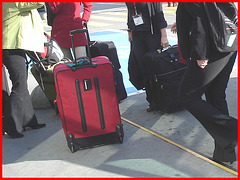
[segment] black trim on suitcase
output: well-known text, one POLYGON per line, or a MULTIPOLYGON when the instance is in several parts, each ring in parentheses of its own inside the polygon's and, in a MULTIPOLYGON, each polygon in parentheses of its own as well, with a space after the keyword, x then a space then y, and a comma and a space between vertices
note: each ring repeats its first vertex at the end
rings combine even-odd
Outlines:
POLYGON ((104 134, 95 136, 80 138, 76 138, 75 139, 74 134, 70 133, 67 135, 67 144, 71 151, 73 153, 78 150, 84 149, 101 146, 110 144, 121 143, 122 145, 123 141, 124 133, 123 126, 122 124, 118 124, 115 126, 116 130, 115 132, 104 134))
POLYGON ((105 129, 105 121, 103 111, 101 96, 100 91, 99 82, 97 77, 94 77, 94 82, 96 94, 96 96, 98 107, 100 120, 101 128, 104 129, 105 129))
POLYGON ((78 79, 74 81, 76 82, 75 83, 77 95, 79 108, 81 119, 83 132, 87 132, 86 118, 85 115, 83 104, 81 91, 80 86, 80 81, 78 79))

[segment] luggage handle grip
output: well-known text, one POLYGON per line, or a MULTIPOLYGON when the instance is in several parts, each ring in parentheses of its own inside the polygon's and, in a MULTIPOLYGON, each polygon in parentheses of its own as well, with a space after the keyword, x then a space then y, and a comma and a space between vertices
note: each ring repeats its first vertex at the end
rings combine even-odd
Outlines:
POLYGON ((88 67, 91 67, 96 68, 97 66, 97 64, 95 63, 91 63, 93 64, 89 64, 78 66, 73 66, 71 67, 72 71, 76 71, 76 70, 88 67))
POLYGON ((86 29, 78 29, 70 31, 70 36, 72 36, 77 33, 87 33, 89 31, 86 29))

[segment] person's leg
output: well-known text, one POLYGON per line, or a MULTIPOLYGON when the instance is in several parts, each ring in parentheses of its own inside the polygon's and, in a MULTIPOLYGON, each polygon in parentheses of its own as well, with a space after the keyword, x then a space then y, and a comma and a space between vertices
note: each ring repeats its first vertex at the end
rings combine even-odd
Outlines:
POLYGON ((138 32, 138 31, 136 32, 132 32, 132 51, 134 52, 137 63, 138 63, 140 72, 142 77, 144 77, 145 73, 145 67, 143 61, 143 57, 144 55, 147 51, 147 47, 144 41, 143 35, 144 36, 143 32, 138 32))
MULTIPOLYGON (((21 50, 3 50, 3 62, 4 64, 7 68, 10 75, 10 79, 12 82, 12 88, 10 96, 9 101, 8 107, 9 111, 6 118, 15 124, 15 128, 14 129, 12 125, 13 132, 15 130, 20 133, 23 129, 23 127, 27 126, 30 122, 32 126, 38 126, 37 120, 34 112, 31 100, 31 98, 28 91, 27 80, 27 75, 25 51, 21 50)), ((11 131, 11 128, 7 130, 11 131)))
POLYGON ((234 53, 229 62, 226 66, 216 78, 214 81, 205 93, 206 98, 207 102, 211 104, 224 114, 227 115, 229 115, 228 108, 226 100, 226 93, 225 93, 229 80, 236 57, 236 53, 234 53))
POLYGON ((17 55, 15 55, 17 53, 16 50, 14 55, 14 51, 15 50, 3 50, 3 62, 6 67, 8 70, 12 84, 12 91, 7 102, 7 104, 5 104, 5 110, 4 115, 5 113, 4 122, 4 128, 6 133, 11 137, 12 135, 14 138, 16 133, 16 137, 22 137, 24 136, 18 132, 22 132, 22 124, 21 126, 22 120, 22 111, 16 112, 18 111, 18 107, 14 105, 15 99, 17 99, 20 95, 24 94, 25 88, 25 86, 20 82, 25 82, 26 77, 25 60, 26 59, 23 60, 21 56, 17 55))
MULTIPOLYGON (((191 61, 186 71, 181 84, 179 91, 179 100, 184 107, 194 116, 198 119, 198 120, 204 127, 214 139, 217 143, 225 152, 225 157, 217 157, 219 161, 234 161, 236 158, 232 152, 234 144, 236 144, 237 132, 237 120, 234 118, 224 114, 220 111, 214 106, 201 98, 202 95, 206 92, 208 92, 208 88, 210 88, 212 83, 214 83, 217 77, 223 70, 227 65, 232 54, 231 52, 229 55, 224 55, 219 60, 209 64, 205 69, 201 69, 197 64, 196 61, 191 61)), ((225 76, 228 77, 228 75, 225 76)), ((225 84, 222 85, 225 86, 225 84)), ((217 151, 217 149, 214 150, 217 151)))
MULTIPOLYGON (((210 89, 209 87, 205 94, 207 102, 211 104, 222 113, 226 115, 229 115, 229 113, 226 98, 226 93, 225 93, 230 76, 236 57, 236 53, 234 53, 230 59, 230 60, 226 66, 216 78, 213 83, 212 82, 210 89)), ((214 159, 218 161, 232 161, 232 162, 236 160, 235 148, 237 141, 231 141, 233 142, 226 147, 222 147, 222 142, 220 141, 215 140, 215 148, 213 156, 213 160, 214 159)))
POLYGON ((69 48, 61 48, 62 51, 64 55, 64 57, 69 58, 67 59, 73 60, 73 57, 72 56, 69 48))
POLYGON ((132 45, 132 49, 134 53, 135 57, 135 59, 139 67, 139 69, 141 76, 142 77, 144 86, 146 91, 146 99, 149 103, 150 104, 147 110, 147 111, 151 112, 150 111, 154 110, 154 105, 152 104, 151 95, 151 91, 149 83, 150 83, 149 80, 146 75, 146 69, 144 64, 144 60, 143 58, 146 52, 147 54, 148 50, 148 47, 145 40, 146 36, 149 33, 143 32, 132 32, 132 39, 133 37, 132 45))
MULTIPOLYGON (((75 53, 76 59, 80 57, 85 57, 87 56, 86 47, 84 46, 78 46, 80 47, 75 47, 75 53)), ((69 58, 70 60, 74 60, 73 59, 71 52, 69 48, 61 48, 62 51, 64 55, 64 57, 69 58)))
POLYGON ((85 57, 87 57, 86 47, 84 46, 78 46, 80 47, 76 47, 75 50, 76 58, 85 57))
MULTIPOLYGON (((149 52, 153 52, 161 48, 161 34, 152 34, 149 32, 150 33, 146 33, 144 37, 144 41, 147 47, 147 51, 149 52)), ((156 110, 155 104, 153 99, 156 97, 153 97, 153 91, 149 79, 146 83, 146 93, 147 97, 146 98, 149 103, 150 103, 149 107, 147 109, 148 112, 150 112, 154 110, 156 110)), ((147 74, 144 75, 147 76, 147 74)))

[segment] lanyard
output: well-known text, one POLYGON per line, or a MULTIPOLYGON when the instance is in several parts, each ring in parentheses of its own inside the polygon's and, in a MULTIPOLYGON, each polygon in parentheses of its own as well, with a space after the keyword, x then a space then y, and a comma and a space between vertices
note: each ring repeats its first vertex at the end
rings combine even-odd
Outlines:
POLYGON ((133 2, 135 13, 135 15, 139 14, 137 12, 136 4, 137 3, 133 2))

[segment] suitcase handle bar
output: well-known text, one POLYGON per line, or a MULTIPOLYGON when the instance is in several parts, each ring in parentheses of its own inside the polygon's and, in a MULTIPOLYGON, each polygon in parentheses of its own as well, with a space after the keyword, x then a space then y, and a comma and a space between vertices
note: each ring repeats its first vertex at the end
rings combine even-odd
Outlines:
POLYGON ((87 33, 89 31, 86 29, 78 29, 70 31, 70 36, 72 36, 77 33, 87 33))
MULTIPOLYGON (((87 40, 87 44, 86 46, 87 50, 87 54, 90 61, 90 63, 93 67, 97 67, 96 66, 92 61, 91 57, 89 44, 90 40, 90 38, 88 30, 86 25, 84 25, 85 27, 85 29, 78 29, 70 31, 70 35, 72 44, 73 56, 74 56, 73 59, 73 64, 75 64, 75 66, 79 66, 78 65, 75 52, 75 48, 74 44, 73 35, 77 33, 85 33, 87 40)), ((82 58, 77 58, 80 59, 82 58)))

